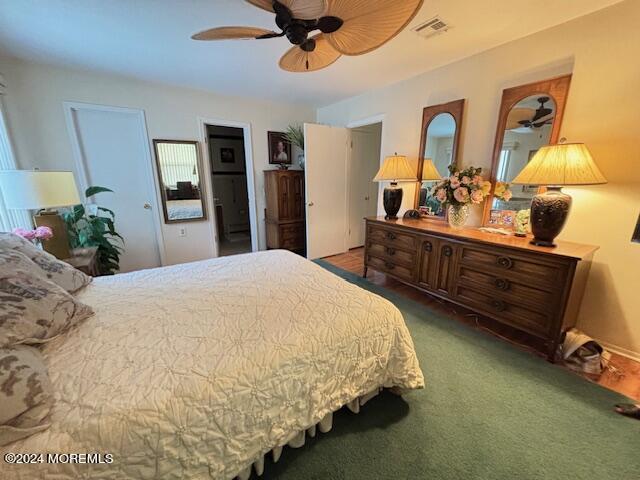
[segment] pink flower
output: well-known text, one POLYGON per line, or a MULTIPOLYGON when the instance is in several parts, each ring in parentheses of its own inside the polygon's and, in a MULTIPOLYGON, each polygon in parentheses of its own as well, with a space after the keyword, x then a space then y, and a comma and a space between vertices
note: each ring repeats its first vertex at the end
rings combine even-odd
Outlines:
POLYGON ((461 183, 464 185, 469 185, 471 183, 471 179, 467 176, 463 176, 461 180, 461 183))
POLYGON ((47 240, 53 237, 53 232, 51 228, 47 226, 40 226, 35 229, 35 238, 42 240, 47 240))
POLYGON ((469 200, 469 192, 467 188, 465 187, 461 187, 454 191, 454 198, 460 203, 467 203, 469 200))
POLYGON ((460 181, 458 177, 459 176, 453 175, 455 176, 451 176, 449 180, 452 189, 457 189, 460 185, 460 181))
POLYGON ((482 202, 484 200, 484 196, 482 192, 482 190, 476 190, 471 193, 471 200, 474 204, 478 204, 482 202))
POLYGON ((437 200, 442 203, 446 201, 447 196, 446 195, 446 191, 442 188, 438 190, 435 195, 437 200))
POLYGON ((29 230, 22 228, 18 227, 13 230, 13 233, 27 240, 31 241, 35 239, 36 235, 35 230, 29 230))
POLYGON ((482 177, 478 175, 475 175, 472 180, 472 183, 475 185, 479 185, 482 180, 482 177))
POLYGON ((513 195, 511 190, 508 189, 504 191, 504 192, 502 195, 502 199, 506 200, 504 201, 509 201, 512 197, 513 195))

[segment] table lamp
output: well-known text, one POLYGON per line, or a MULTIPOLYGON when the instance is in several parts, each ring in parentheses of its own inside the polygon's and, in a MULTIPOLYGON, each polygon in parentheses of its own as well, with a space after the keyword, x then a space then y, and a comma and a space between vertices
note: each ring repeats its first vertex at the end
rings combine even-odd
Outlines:
POLYGON ((561 231, 565 224, 571 207, 572 197, 561 191, 562 186, 594 185, 608 183, 596 165, 588 148, 582 143, 564 143, 562 138, 560 144, 541 147, 531 160, 520 173, 511 183, 526 185, 540 185, 547 186, 547 191, 534 197, 531 206, 530 224, 534 238, 531 243, 538 246, 555 247, 554 240, 561 231))
POLYGON ((387 181, 391 182, 389 187, 384 188, 383 200, 383 204, 386 214, 385 219, 398 219, 397 214, 402 204, 403 192, 402 188, 398 186, 398 182, 415 182, 417 178, 415 171, 412 169, 405 156, 398 156, 396 152, 395 156, 390 156, 386 158, 382 166, 374 178, 373 182, 382 182, 387 181))
POLYGON ((39 211, 33 218, 35 226, 48 226, 53 232, 53 238, 43 241, 43 248, 61 260, 70 256, 68 238, 64 221, 54 208, 78 205, 80 201, 73 173, 59 171, 10 170, 8 171, 0 171, 0 186, 7 209, 35 210, 39 211))
POLYGON ((423 162, 422 181, 440 181, 442 178, 434 164, 432 158, 425 158, 423 162))

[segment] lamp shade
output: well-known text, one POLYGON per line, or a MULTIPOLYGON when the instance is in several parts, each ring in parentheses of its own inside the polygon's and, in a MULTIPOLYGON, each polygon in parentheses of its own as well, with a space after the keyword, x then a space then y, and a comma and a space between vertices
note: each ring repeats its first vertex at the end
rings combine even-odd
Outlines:
POLYGON ((387 157, 382 166, 372 181, 377 182, 384 182, 382 181, 398 182, 402 181, 413 182, 417 181, 417 176, 414 170, 412 169, 405 156, 400 156, 396 155, 387 157))
POLYGON ((425 158, 423 162, 422 181, 437 181, 442 179, 442 178, 434 164, 431 158, 425 158))
POLYGON ((8 171, 0 171, 0 188, 7 208, 14 209, 32 210, 77 205, 80 201, 74 177, 73 172, 51 171, 10 170, 8 171))
POLYGON ((541 147, 531 160, 514 180, 513 184, 559 186, 570 185, 591 185, 608 183, 596 165, 588 148, 582 143, 567 143, 541 147))

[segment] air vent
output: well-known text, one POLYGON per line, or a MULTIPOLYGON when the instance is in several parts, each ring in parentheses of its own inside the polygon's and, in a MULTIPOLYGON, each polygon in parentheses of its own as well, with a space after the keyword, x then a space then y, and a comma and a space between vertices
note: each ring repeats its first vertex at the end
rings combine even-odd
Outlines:
POLYGON ((428 38, 432 36, 446 32, 450 27, 440 16, 436 16, 417 26, 412 29, 415 32, 420 36, 424 38, 428 38))

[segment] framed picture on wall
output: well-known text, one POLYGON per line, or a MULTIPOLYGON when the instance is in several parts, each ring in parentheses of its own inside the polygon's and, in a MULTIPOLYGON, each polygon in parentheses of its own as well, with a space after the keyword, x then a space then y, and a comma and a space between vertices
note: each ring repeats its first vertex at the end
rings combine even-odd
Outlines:
POLYGON ((233 148, 223 147, 221 148, 220 149, 220 159, 221 163, 231 163, 229 164, 235 163, 235 151, 233 148))
POLYGON ((291 144, 287 139, 284 132, 268 132, 269 156, 269 163, 279 165, 288 165, 292 164, 292 151, 291 144))

